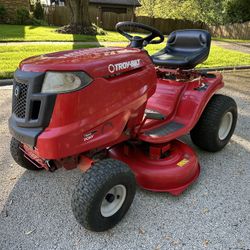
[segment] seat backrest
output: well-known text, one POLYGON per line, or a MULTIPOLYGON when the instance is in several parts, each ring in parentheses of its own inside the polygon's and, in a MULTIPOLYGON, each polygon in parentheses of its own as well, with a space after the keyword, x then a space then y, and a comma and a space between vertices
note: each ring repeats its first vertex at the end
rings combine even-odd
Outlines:
POLYGON ((166 49, 171 51, 174 52, 188 52, 193 53, 191 52, 202 50, 202 51, 207 50, 207 55, 209 54, 211 42, 211 36, 209 32, 205 30, 189 29, 185 29, 187 30, 177 30, 171 33, 168 38, 167 45, 166 49))

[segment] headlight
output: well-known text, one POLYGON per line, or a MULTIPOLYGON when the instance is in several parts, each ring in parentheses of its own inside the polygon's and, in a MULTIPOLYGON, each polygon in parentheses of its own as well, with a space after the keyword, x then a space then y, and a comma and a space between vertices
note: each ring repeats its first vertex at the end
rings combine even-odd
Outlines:
POLYGON ((84 87, 91 83, 92 79, 92 78, 85 73, 83 72, 52 72, 52 71, 46 73, 43 84, 41 92, 44 93, 61 93, 70 92, 84 87))

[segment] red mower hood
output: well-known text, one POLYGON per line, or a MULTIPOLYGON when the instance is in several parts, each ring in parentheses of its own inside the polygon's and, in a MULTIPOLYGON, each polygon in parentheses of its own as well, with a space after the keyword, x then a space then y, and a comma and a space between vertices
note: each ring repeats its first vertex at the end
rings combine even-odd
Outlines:
POLYGON ((40 72, 53 71, 84 71, 93 77, 100 77, 108 75, 122 72, 142 67, 152 62, 148 56, 147 56, 146 52, 139 49, 133 48, 122 48, 115 47, 111 48, 96 48, 73 50, 64 51, 46 54, 38 56, 31 57, 24 60, 20 63, 19 68, 24 71, 40 72))

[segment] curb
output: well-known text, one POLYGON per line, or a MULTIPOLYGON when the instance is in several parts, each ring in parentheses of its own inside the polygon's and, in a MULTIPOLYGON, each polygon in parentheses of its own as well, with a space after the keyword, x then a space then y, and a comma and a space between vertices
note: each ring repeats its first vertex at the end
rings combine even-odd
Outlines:
POLYGON ((4 80, 0 80, 0 87, 3 86, 8 86, 13 84, 13 79, 2 79, 4 80))
POLYGON ((245 65, 247 66, 237 66, 223 67, 207 68, 198 68, 197 71, 224 71, 241 70, 250 69, 250 65, 245 65))
MULTIPOLYGON (((224 67, 208 68, 199 68, 196 70, 200 72, 203 71, 224 71, 241 70, 250 69, 250 65, 245 65, 247 66, 240 66, 224 67)), ((0 80, 0 87, 4 86, 8 86, 13 84, 13 79, 2 79, 4 80, 0 80)))

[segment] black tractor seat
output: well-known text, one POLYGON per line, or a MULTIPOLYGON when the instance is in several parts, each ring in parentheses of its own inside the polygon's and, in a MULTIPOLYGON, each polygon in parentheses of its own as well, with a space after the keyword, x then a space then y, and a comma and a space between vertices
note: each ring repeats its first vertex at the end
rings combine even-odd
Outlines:
POLYGON ((170 34, 167 42, 167 46, 162 50, 151 56, 152 60, 155 65, 169 68, 174 69, 180 68, 181 69, 192 69, 197 65, 205 61, 209 55, 211 42, 211 36, 208 31, 204 30, 197 30, 191 29, 189 30, 179 30, 175 31, 170 34))

